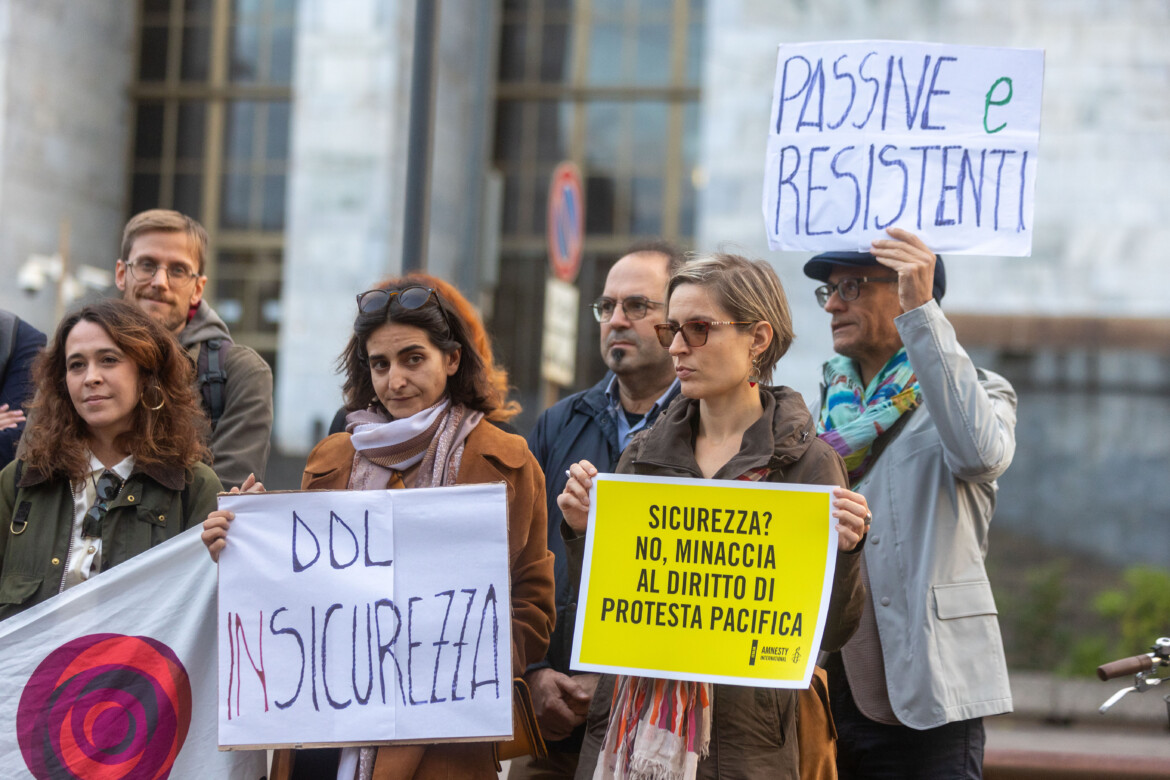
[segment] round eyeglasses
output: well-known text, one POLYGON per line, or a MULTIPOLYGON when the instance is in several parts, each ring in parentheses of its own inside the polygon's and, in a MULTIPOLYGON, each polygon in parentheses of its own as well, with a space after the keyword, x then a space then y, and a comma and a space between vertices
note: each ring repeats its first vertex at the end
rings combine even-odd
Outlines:
POLYGON ((149 282, 153 280, 161 267, 164 271, 170 284, 177 286, 186 284, 199 276, 198 272, 185 265, 178 263, 163 265, 151 260, 136 260, 125 263, 134 279, 139 282, 149 282))
POLYGON ((849 302, 859 298, 861 285, 869 283, 894 283, 898 282, 898 276, 892 277, 844 277, 836 284, 828 283, 815 289, 816 300, 821 307, 825 306, 834 292, 838 294, 842 301, 849 302))
POLYGON ((650 308, 664 306, 663 302, 653 301, 644 296, 637 295, 625 298, 619 301, 608 297, 599 297, 591 306, 595 319, 602 324, 611 320, 618 306, 621 306, 626 318, 632 321, 644 319, 650 308))
POLYGON ((670 349, 676 334, 681 333, 685 344, 692 348, 704 346, 707 342, 710 329, 714 326, 729 325, 750 325, 755 323, 748 321, 709 321, 695 320, 679 324, 671 323, 666 323, 655 325, 655 330, 660 344, 665 348, 670 349))

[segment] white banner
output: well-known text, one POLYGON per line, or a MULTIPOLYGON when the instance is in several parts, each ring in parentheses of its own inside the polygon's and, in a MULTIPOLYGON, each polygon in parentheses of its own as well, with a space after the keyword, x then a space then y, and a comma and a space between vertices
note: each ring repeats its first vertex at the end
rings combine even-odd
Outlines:
POLYGON ((493 740, 511 737, 511 624, 506 485, 498 483, 413 490, 284 492, 220 496, 220 506, 236 514, 219 566, 219 740, 222 747, 367 744, 394 741, 493 740))
POLYGON ((41 604, 0 623, 0 690, 4 691, 0 712, 0 760, 4 778, 115 780, 212 777, 230 780, 257 780, 267 774, 265 753, 221 753, 216 748, 215 617, 215 568, 200 539, 200 529, 193 529, 41 604))
POLYGON ((1019 256, 1031 254, 1034 191, 1037 171, 1043 73, 1043 51, 887 41, 782 44, 779 50, 765 168, 763 209, 770 248, 797 251, 866 250, 890 225, 912 231, 938 252, 1019 256))

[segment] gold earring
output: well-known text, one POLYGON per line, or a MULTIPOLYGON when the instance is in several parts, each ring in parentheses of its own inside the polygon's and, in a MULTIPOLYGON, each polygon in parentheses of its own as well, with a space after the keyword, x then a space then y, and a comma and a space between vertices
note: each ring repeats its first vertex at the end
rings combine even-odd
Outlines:
POLYGON ((159 411, 165 406, 165 398, 159 385, 156 383, 145 388, 140 396, 140 402, 143 407, 151 411, 159 411), (159 399, 157 405, 150 405, 145 399, 146 392, 153 389, 157 394, 159 399))

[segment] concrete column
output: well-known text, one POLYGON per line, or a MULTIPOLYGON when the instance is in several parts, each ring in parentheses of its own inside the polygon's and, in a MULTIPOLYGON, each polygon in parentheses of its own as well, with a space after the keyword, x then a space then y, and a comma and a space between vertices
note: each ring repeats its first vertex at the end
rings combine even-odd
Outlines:
POLYGON ((31 254, 52 254, 58 250, 61 221, 69 222, 71 266, 90 265, 112 270, 117 254, 124 209, 127 178, 125 173, 131 118, 129 90, 136 54, 134 50, 134 4, 117 0, 11 0, 0 4, 0 273, 7 282, 0 285, 0 304, 45 331, 53 329, 56 291, 51 283, 33 296, 22 292, 14 282, 17 270, 31 254))
MULTIPOLYGON (((277 379, 276 432, 278 446, 287 453, 306 452, 340 406, 342 377, 334 373, 334 365, 350 334, 356 310, 354 295, 401 271, 401 249, 414 0, 300 0, 297 32, 279 372, 277 379)), ((489 157, 498 3, 444 0, 440 8, 428 270, 459 285, 474 302, 481 279, 482 196, 489 157)))

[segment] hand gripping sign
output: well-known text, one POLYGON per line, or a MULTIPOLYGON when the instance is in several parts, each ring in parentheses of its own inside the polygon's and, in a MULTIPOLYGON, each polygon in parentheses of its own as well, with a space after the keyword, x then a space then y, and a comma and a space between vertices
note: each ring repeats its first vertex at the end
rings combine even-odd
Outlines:
POLYGON ((506 487, 502 483, 411 490, 282 492, 220 496, 220 506, 237 514, 219 564, 219 741, 222 748, 331 745, 508 738, 511 733, 511 609, 508 561, 506 487))
POLYGON ((572 659, 573 669, 775 688, 808 688, 827 613, 836 561, 837 533, 830 512, 831 487, 629 476, 604 474, 595 478, 586 544, 572 659))
POLYGON ((787 251, 866 250, 873 239, 883 238, 886 227, 900 227, 920 235, 933 250, 950 253, 1029 255, 1033 231, 1033 197, 1037 172, 1043 68, 1043 51, 888 41, 856 41, 780 45, 765 166, 763 209, 770 248, 787 251))

